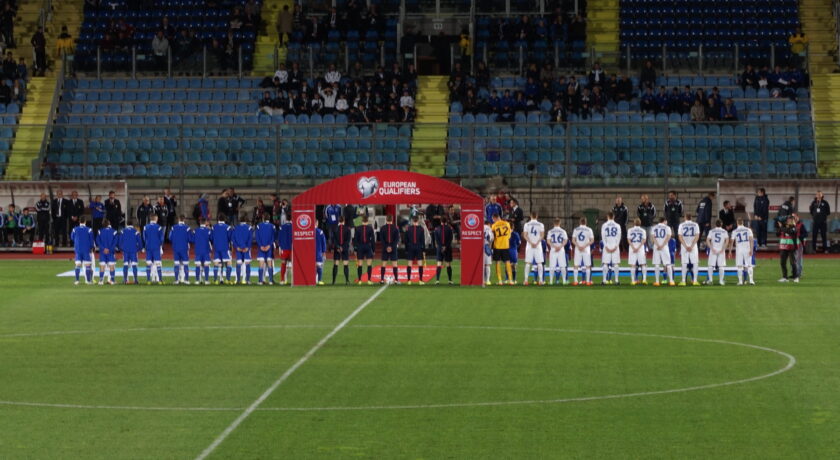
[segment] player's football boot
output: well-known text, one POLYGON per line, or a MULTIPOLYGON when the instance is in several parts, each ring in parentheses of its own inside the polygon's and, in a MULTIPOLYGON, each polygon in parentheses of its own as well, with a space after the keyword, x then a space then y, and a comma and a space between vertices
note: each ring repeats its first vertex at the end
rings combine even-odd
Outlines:
POLYGON ((104 285, 104 283, 105 282, 102 281, 98 282, 98 285, 104 285))
POLYGON ((755 284, 755 282, 754 281, 750 281, 749 284, 750 285, 754 286, 755 284))
POLYGON ((655 282, 654 281, 653 286, 657 287, 661 286, 660 282, 655 282))
MULTIPOLYGON (((322 281, 319 281, 318 284, 319 285, 323 285, 326 284, 322 281)), ((269 283, 272 284, 274 283, 269 283)))
MULTIPOLYGON (((412 285, 412 281, 408 280, 406 284, 408 285, 412 285)), ((489 286, 489 283, 488 284, 489 286)))
POLYGON ((434 284, 437 285, 441 284, 440 283, 439 279, 438 281, 437 279, 434 284))
POLYGON ((573 283, 572 281, 572 286, 577 286, 580 284, 576 281, 574 281, 573 283))
POLYGON ((523 283, 523 286, 528 286, 529 284, 529 283, 526 279, 523 283))
POLYGON ((369 280, 367 283, 369 285, 373 285, 373 282, 369 280))
POLYGON ((79 285, 79 281, 75 281, 74 284, 75 285, 79 285))
POLYGON ((685 286, 687 285, 685 281, 683 281, 679 283, 679 286, 685 286))
POLYGON ((676 286, 676 283, 672 281, 671 281, 667 284, 670 286, 676 286))
POLYGON ((640 283, 643 285, 647 285, 649 283, 645 280, 644 280, 640 283))
POLYGON ((420 280, 419 282, 418 280, 418 285, 425 285, 426 283, 424 281, 420 280))
POLYGON ((700 286, 701 284, 697 281, 693 281, 692 285, 695 286, 700 286))

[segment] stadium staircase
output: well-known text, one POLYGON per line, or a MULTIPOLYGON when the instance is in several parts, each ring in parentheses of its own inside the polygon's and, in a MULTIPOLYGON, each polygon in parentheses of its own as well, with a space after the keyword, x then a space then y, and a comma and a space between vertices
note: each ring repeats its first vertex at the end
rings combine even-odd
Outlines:
MULTIPOLYGON (((276 70, 274 62, 274 50, 278 45, 282 45, 279 40, 276 27, 278 16, 284 5, 288 5, 290 10, 294 7, 292 0, 265 0, 262 7, 262 19, 263 25, 256 40, 255 47, 253 70, 253 75, 272 75, 276 70)), ((279 51, 280 55, 280 62, 285 62, 285 47, 281 46, 279 51)))
POLYGON ((51 116, 50 112, 56 84, 56 77, 52 76, 34 77, 29 80, 26 105, 19 121, 20 125, 17 130, 5 176, 5 180, 31 180, 33 176, 32 162, 39 157, 40 151, 46 128, 51 116))
POLYGON ((439 177, 443 175, 446 157, 447 130, 448 114, 449 110, 447 80, 447 76, 419 76, 418 81, 418 90, 415 105, 418 114, 414 125, 410 155, 411 171, 439 177))
POLYGON ((593 50, 601 63, 603 67, 612 68, 618 65, 619 55, 619 0, 591 0, 587 5, 587 48, 593 50))
POLYGON ((835 19, 832 13, 832 0, 802 0, 799 6, 802 29, 809 41, 808 45, 810 74, 817 75, 834 72, 837 68, 833 55, 838 50, 834 33, 835 29, 835 19))
POLYGON ((815 124, 815 141, 817 149, 818 167, 818 172, 821 177, 840 177, 840 124, 823 124, 819 122, 834 122, 840 119, 840 74, 824 73, 812 75, 812 93, 821 96, 812 98, 815 124))

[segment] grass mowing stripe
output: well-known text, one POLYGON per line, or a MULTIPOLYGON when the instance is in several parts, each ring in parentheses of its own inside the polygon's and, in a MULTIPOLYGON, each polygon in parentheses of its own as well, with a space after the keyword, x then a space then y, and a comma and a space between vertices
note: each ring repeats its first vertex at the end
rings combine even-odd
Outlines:
POLYGON ((246 419, 286 380, 301 366, 306 362, 319 350, 335 335, 341 330, 356 316, 378 297, 379 295, 387 289, 388 285, 383 285, 373 294, 316 344, 302 357, 282 374, 276 381, 247 408, 203 451, 196 458, 196 460, 204 460, 246 419))

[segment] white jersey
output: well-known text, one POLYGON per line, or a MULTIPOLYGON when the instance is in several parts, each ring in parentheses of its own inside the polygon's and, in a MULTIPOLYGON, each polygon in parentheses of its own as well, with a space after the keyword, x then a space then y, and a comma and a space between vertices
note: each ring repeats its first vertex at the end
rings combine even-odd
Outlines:
POLYGON ((750 241, 753 237, 753 233, 751 229, 747 227, 743 226, 738 226, 732 233, 731 238, 735 244, 737 251, 744 251, 749 252, 753 249, 750 241))
POLYGON ((711 248, 716 252, 722 252, 728 246, 729 236, 728 232, 722 228, 714 228, 708 232, 708 239, 711 243, 711 248))
POLYGON ((671 228, 667 225, 660 223, 653 227, 652 234, 655 246, 654 251, 658 246, 662 246, 664 250, 668 251, 669 247, 668 244, 672 237, 672 232, 671 228))
POLYGON ((695 250, 697 248, 696 244, 698 239, 700 235, 700 230, 698 224, 692 221, 685 221, 679 225, 678 229, 678 233, 682 238, 684 242, 685 247, 694 246, 695 250))
POLYGON ((572 238, 572 242, 575 247, 576 252, 581 251, 585 253, 590 253, 590 246, 594 240, 594 234, 591 228, 584 226, 578 226, 573 232, 572 238), (581 248, 579 246, 585 243, 585 247, 581 248))
POLYGON ((732 233, 731 239, 734 241, 736 249, 736 266, 741 267, 751 267, 754 265, 753 258, 753 245, 751 242, 754 234, 750 228, 743 226, 738 226, 732 233))
POLYGON ((485 244, 484 249, 484 265, 492 265, 492 254, 491 250, 494 239, 494 235, 492 229, 489 225, 484 225, 484 238, 485 244))
POLYGON ((546 238, 551 252, 564 251, 564 247, 568 241, 568 237, 566 231, 560 227, 554 227, 547 232, 546 238), (555 249, 555 246, 559 246, 561 249, 555 249))
POLYGON ((524 240, 531 245, 539 247, 543 238, 545 230, 544 225, 537 220, 531 220, 524 224, 522 235, 524 240))
POLYGON ((622 234, 620 225, 612 220, 608 220, 602 225, 601 232, 601 237, 605 248, 617 248, 621 241, 622 234))
POLYGON ((645 228, 635 226, 627 230, 627 238, 631 246, 631 252, 633 246, 637 246, 641 244, 640 251, 644 251, 644 245, 647 239, 645 228))

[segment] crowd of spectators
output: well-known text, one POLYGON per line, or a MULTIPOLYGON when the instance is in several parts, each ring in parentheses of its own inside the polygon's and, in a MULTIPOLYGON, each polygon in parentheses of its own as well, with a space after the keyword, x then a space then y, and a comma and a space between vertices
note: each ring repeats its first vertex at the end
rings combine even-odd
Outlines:
MULTIPOLYGON (((723 98, 718 87, 707 90, 686 85, 681 90, 674 86, 670 91, 664 86, 656 87, 657 74, 651 61, 647 61, 641 70, 638 89, 627 75, 619 74, 607 74, 597 62, 586 76, 560 75, 549 62, 540 67, 535 63, 530 63, 523 76, 525 80, 524 88, 490 88, 490 72, 485 62, 478 62, 474 74, 467 74, 457 62, 449 78, 450 102, 460 102, 464 113, 496 115, 496 121, 513 122, 515 112, 548 111, 553 122, 566 122, 572 113, 580 119, 588 119, 595 113, 605 114, 607 106, 612 102, 629 101, 638 95, 641 113, 688 114, 694 122, 739 121, 739 114, 732 98, 723 98)), ((807 87, 807 76, 803 70, 793 67, 783 68, 777 65, 772 72, 767 65, 757 72, 748 64, 738 81, 742 88, 767 89, 771 97, 796 99, 797 89, 807 87)))
POLYGON ((350 123, 365 123, 386 122, 390 123, 413 122, 415 118, 416 71, 413 64, 409 64, 404 72, 397 63, 388 72, 380 66, 373 73, 367 73, 361 63, 356 63, 351 69, 348 75, 344 75, 331 64, 326 72, 315 79, 313 85, 304 75, 296 61, 288 70, 285 64, 281 64, 273 77, 266 77, 261 84, 265 90, 259 102, 259 111, 271 115, 305 114, 310 115, 345 114, 350 123))
POLYGON ((281 43, 285 43, 291 39, 293 34, 301 41, 308 43, 324 43, 329 37, 331 32, 337 33, 343 37, 350 29, 358 32, 360 37, 364 37, 367 31, 374 30, 381 34, 385 33, 386 21, 378 4, 359 0, 348 0, 339 8, 316 2, 308 3, 304 5, 295 1, 294 7, 290 10, 288 5, 284 5, 278 16, 276 27, 281 43))

